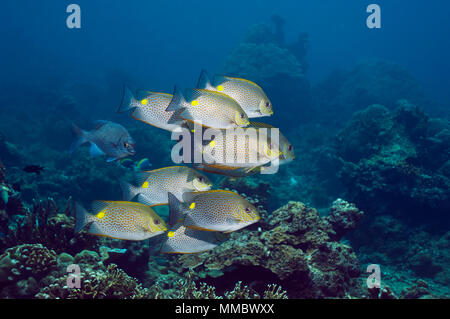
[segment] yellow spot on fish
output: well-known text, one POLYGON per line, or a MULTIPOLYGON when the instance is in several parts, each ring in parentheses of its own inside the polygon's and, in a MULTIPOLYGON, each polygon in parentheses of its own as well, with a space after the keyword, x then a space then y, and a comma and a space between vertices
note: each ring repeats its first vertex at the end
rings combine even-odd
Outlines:
POLYGON ((105 212, 103 211, 99 212, 96 216, 97 218, 101 219, 105 216, 105 212))
POLYGON ((212 147, 215 147, 216 146, 216 142, 217 141, 213 140, 208 144, 212 147))
POLYGON ((191 209, 194 209, 195 207, 195 202, 191 203, 192 204, 188 207, 191 209))
POLYGON ((191 103, 192 106, 196 106, 200 103, 196 100, 193 100, 191 103))
POLYGON ((217 88, 218 91, 223 91, 223 89, 224 89, 222 85, 218 85, 217 88))
POLYGON ((148 188, 149 185, 148 181, 146 181, 142 184, 142 188, 148 188))
POLYGON ((146 99, 142 99, 141 102, 142 105, 146 105, 148 102, 148 100, 146 99))
POLYGON ((175 235, 173 231, 169 231, 167 235, 169 237, 173 237, 175 235))
POLYGON ((195 129, 192 129, 191 132, 194 133, 195 133, 195 129))

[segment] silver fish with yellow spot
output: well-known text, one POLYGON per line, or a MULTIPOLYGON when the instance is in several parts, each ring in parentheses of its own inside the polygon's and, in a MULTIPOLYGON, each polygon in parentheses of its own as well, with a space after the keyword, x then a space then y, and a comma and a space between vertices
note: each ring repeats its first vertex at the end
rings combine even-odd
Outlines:
POLYGON ((140 90, 134 96, 129 88, 124 87, 124 92, 121 104, 118 111, 119 113, 128 111, 129 110, 134 110, 130 114, 131 117, 147 124, 169 131, 176 131, 180 129, 184 121, 176 115, 182 111, 177 112, 173 111, 166 111, 167 108, 172 100, 173 95, 164 93, 155 92, 140 90), (168 123, 170 119, 172 119, 172 123, 168 123))
POLYGON ((173 195, 169 193, 169 224, 172 225, 182 221, 184 226, 198 230, 209 231, 217 231, 227 233, 241 229, 254 223, 260 220, 259 212, 250 202, 238 194, 230 191, 222 190, 214 190, 205 192, 189 193, 183 194, 184 203, 180 201, 173 195))
POLYGON ((199 88, 223 93, 229 96, 239 103, 239 104, 244 110, 250 119, 251 118, 269 116, 273 114, 272 104, 262 88, 253 82, 245 79, 232 77, 221 75, 215 75, 213 81, 210 81, 205 70, 202 70, 197 86, 199 88))
POLYGON ((94 201, 92 204, 92 210, 93 214, 88 213, 79 203, 76 203, 76 219, 75 232, 81 231, 84 227, 88 226, 88 233, 94 235, 107 237, 124 240, 142 240, 159 235, 166 231, 167 227, 163 219, 155 213, 155 211, 149 206, 134 202, 116 201, 94 201))
POLYGON ((223 128, 246 127, 249 123, 248 116, 239 104, 232 98, 222 93, 199 89, 190 89, 186 90, 184 95, 178 88, 175 88, 172 100, 166 110, 168 112, 175 112, 176 116, 172 116, 168 123, 180 124, 179 116, 183 119, 206 127, 219 128, 223 128))
POLYGON ((228 169, 233 170, 242 167, 249 169, 264 165, 279 157, 281 153, 279 146, 275 141, 269 138, 267 133, 257 128, 243 128, 245 129, 225 130, 217 130, 212 140, 206 145, 196 144, 196 151, 201 151, 203 155, 203 159, 202 163, 211 167, 224 170, 228 169))
POLYGON ((131 200, 137 196, 137 200, 142 203, 149 205, 164 205, 168 203, 168 192, 173 193, 181 201, 183 193, 195 191, 205 191, 210 189, 212 185, 211 181, 203 174, 189 167, 181 166, 172 166, 153 170, 136 173, 136 184, 137 186, 121 181, 121 186, 124 200, 131 200))
MULTIPOLYGON (((295 159, 295 155, 294 148, 293 146, 285 136, 279 130, 279 144, 278 142, 280 149, 279 164, 285 164, 290 162, 294 160, 295 159)), ((253 127, 258 129, 262 128, 266 128, 268 133, 267 134, 270 140, 271 136, 271 129, 275 129, 273 128, 275 127, 269 124, 257 122, 251 122, 249 126, 249 127, 253 127)))
POLYGON ((203 231, 185 227, 182 222, 178 222, 166 233, 166 237, 162 243, 160 251, 161 253, 176 254, 187 254, 204 252, 212 249, 216 247, 230 236, 218 232, 203 231))

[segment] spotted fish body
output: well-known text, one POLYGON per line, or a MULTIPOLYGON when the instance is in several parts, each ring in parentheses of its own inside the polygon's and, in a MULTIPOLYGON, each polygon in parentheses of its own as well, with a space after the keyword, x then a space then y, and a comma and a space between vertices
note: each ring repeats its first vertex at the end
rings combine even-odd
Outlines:
MULTIPOLYGON (((284 164, 292 161, 295 159, 295 155, 293 146, 285 136, 279 130, 279 145, 281 153, 279 157, 280 163, 280 164, 284 164)), ((262 128, 267 128, 268 136, 270 140, 270 134, 271 130, 270 129, 274 128, 272 125, 264 123, 256 122, 251 122, 249 126, 257 128, 257 129, 262 128)))
POLYGON ((202 146, 198 145, 197 147, 202 148, 203 158, 202 164, 206 164, 212 167, 223 169, 236 169, 242 167, 247 168, 251 168, 264 165, 275 159, 279 156, 280 152, 278 145, 274 143, 270 140, 265 132, 255 128, 241 129, 236 129, 231 132, 224 130, 220 130, 213 140, 206 145, 202 146), (237 137, 227 134, 229 133, 235 133, 237 137))
POLYGON ((205 71, 203 69, 198 82, 198 88, 224 93, 234 99, 243 109, 247 114, 249 118, 254 118, 258 117, 269 116, 273 114, 272 105, 262 88, 255 83, 245 79, 219 75, 215 76, 212 82, 209 79, 205 71))
MULTIPOLYGON (((217 128, 223 128, 246 127, 249 123, 248 116, 238 103, 230 97, 222 93, 198 89, 187 89, 184 96, 179 89, 175 88, 174 96, 170 104, 166 110, 173 112, 181 112, 180 117, 191 122, 208 127, 217 128)), ((177 123, 178 119, 170 120, 169 123, 173 122, 177 123)))
POLYGON ((210 250, 218 246, 225 236, 219 233, 214 232, 197 230, 185 227, 182 222, 178 222, 168 232, 159 252, 164 253, 176 254, 174 253, 182 254, 199 253, 210 250))
POLYGON ((151 207, 139 203, 119 201, 94 201, 92 204, 93 215, 89 214, 80 204, 76 204, 76 224, 75 231, 78 232, 87 225, 89 234, 125 240, 143 240, 163 233, 167 228, 162 218, 157 215, 151 207))
POLYGON ((168 203, 168 192, 172 193, 180 200, 182 200, 183 193, 188 192, 209 190, 212 184, 208 178, 201 173, 189 167, 179 166, 174 166, 148 171, 140 172, 136 174, 136 186, 121 181, 121 186, 125 200, 132 200, 136 195, 139 202, 149 205, 163 205, 168 203))
POLYGON ((174 196, 169 198, 169 224, 175 224, 182 220, 184 226, 198 230, 209 231, 217 231, 226 233, 238 230, 257 222, 260 218, 258 211, 250 202, 238 194, 230 191, 220 190, 213 190, 204 192, 190 193, 185 193, 183 197, 185 199, 185 203, 178 202, 174 196))
POLYGON ((147 124, 169 131, 176 131, 180 129, 184 122, 181 118, 178 118, 175 111, 171 111, 167 112, 166 109, 169 105, 174 95, 169 94, 146 91, 138 91, 135 97, 130 90, 125 86, 122 102, 118 112, 124 112, 128 110, 133 110, 130 115, 132 117, 147 124), (168 123, 170 119, 172 119, 172 123, 168 123))

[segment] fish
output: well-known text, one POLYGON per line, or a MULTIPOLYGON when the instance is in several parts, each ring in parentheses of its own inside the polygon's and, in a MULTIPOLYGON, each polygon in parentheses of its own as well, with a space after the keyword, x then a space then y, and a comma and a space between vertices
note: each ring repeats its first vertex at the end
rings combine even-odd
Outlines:
POLYGON ((273 113, 273 108, 271 102, 262 88, 255 83, 246 79, 231 77, 223 75, 215 75, 213 81, 211 82, 205 70, 202 70, 197 85, 198 88, 223 93, 231 97, 241 106, 248 116, 250 118, 254 118, 267 116, 271 116, 273 113))
POLYGON ((111 162, 135 154, 135 142, 126 129, 122 125, 108 121, 100 120, 94 122, 94 129, 90 131, 85 131, 81 129, 73 123, 71 126, 74 139, 70 149, 71 154, 80 146, 86 143, 90 143, 90 155, 94 157, 103 155, 107 155, 107 162, 111 162))
POLYGON ((196 144, 196 152, 201 151, 203 155, 201 164, 205 164, 212 168, 224 170, 235 170, 241 167, 245 167, 249 170, 269 163, 280 156, 281 152, 278 145, 268 137, 266 133, 256 128, 247 128, 240 130, 217 130, 217 134, 213 134, 214 138, 211 139, 208 144, 204 145, 196 144), (233 137, 232 133, 237 137, 233 137))
MULTIPOLYGON (((279 164, 285 164, 290 162, 294 160, 295 158, 295 154, 293 145, 292 145, 286 137, 282 134, 280 130, 279 131, 279 144, 278 142, 281 152, 279 158, 279 164)), ((275 127, 269 124, 258 122, 251 122, 249 126, 249 127, 253 127, 258 129, 261 128, 267 128, 268 136, 270 138, 271 129, 275 127)))
POLYGON ((92 208, 93 215, 87 212, 80 203, 76 203, 76 219, 75 232, 78 233, 88 225, 88 233, 94 235, 107 237, 124 240, 133 240, 137 241, 142 240, 162 234, 167 230, 167 226, 162 218, 156 214, 154 210, 149 206, 134 202, 118 201, 93 201, 92 208))
POLYGON ((147 157, 142 159, 137 162, 134 161, 129 158, 125 158, 120 160, 119 159, 118 163, 120 166, 131 170, 138 171, 148 170, 152 165, 147 157))
POLYGON ((149 171, 143 171, 135 174, 137 184, 133 185, 124 181, 120 181, 124 200, 131 200, 137 196, 137 200, 143 204, 152 205, 164 205, 168 203, 168 192, 173 193, 180 201, 184 192, 199 191, 209 190, 212 186, 211 181, 203 174, 189 167, 181 166, 172 166, 149 171))
POLYGON ((222 190, 210 190, 210 191, 183 193, 183 198, 184 202, 179 201, 175 195, 169 193, 168 197, 169 201, 169 224, 172 225, 182 221, 184 226, 198 230, 209 231, 217 231, 227 233, 241 229, 259 221, 260 217, 257 208, 247 200, 238 194, 230 191, 222 190))
POLYGON ((23 168, 23 172, 24 171, 28 173, 34 173, 38 175, 42 174, 41 173, 45 168, 45 167, 38 165, 28 165, 23 168))
POLYGON ((165 93, 154 92, 143 90, 138 90, 135 96, 130 89, 125 86, 122 101, 117 113, 125 112, 129 110, 134 110, 130 114, 131 117, 137 120, 153 126, 172 132, 180 130, 180 129, 185 121, 179 117, 179 113, 183 110, 175 111, 165 111, 173 99, 173 95, 165 93), (170 119, 172 123, 168 123, 170 119))
POLYGON ((207 127, 227 129, 225 128, 244 127, 249 124, 248 116, 239 104, 230 97, 222 93, 199 89, 189 89, 185 91, 185 95, 175 86, 172 100, 166 109, 167 112, 174 112, 180 114, 169 120, 169 123, 179 123, 179 117, 185 120, 207 127))
POLYGON ((203 231, 185 227, 182 222, 178 222, 166 233, 166 237, 161 246, 160 253, 175 254, 184 254, 201 253, 213 249, 230 237, 219 232, 203 231))
POLYGON ((239 178, 251 176, 261 172, 264 168, 264 166, 257 166, 248 168, 244 167, 222 167, 219 165, 213 165, 205 164, 199 163, 201 164, 193 164, 193 167, 198 170, 208 173, 223 175, 232 178, 239 178))

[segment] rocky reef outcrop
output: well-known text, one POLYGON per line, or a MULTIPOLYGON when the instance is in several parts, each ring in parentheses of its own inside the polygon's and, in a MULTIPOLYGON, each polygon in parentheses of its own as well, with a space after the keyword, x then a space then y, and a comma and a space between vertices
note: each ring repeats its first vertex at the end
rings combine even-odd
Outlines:
POLYGON ((310 298, 343 297, 356 291, 360 285, 357 281, 360 272, 356 256, 351 247, 339 242, 343 235, 357 226, 363 215, 356 207, 342 200, 337 200, 327 217, 320 217, 316 210, 298 202, 290 202, 272 213, 267 222, 269 226, 267 230, 244 231, 232 234, 229 240, 212 251, 198 255, 187 255, 179 258, 179 271, 186 269, 192 269, 207 282, 215 285, 217 289, 227 289, 223 286, 230 282, 235 278, 244 277, 244 282, 257 291, 261 291, 266 281, 270 280, 281 285, 286 290, 290 298, 310 298))
POLYGON ((430 223, 430 218, 434 218, 443 227, 450 224, 448 218, 443 217, 450 211, 450 177, 448 171, 450 156, 450 122, 444 120, 431 118, 418 108, 404 100, 400 100, 396 110, 390 112, 386 107, 379 105, 371 105, 366 109, 355 114, 353 118, 343 130, 338 133, 336 147, 337 155, 342 162, 342 167, 338 174, 347 191, 347 198, 355 202, 363 209, 370 207, 372 212, 376 214, 388 213, 411 219, 413 215, 415 223, 420 223, 425 220, 430 223))

